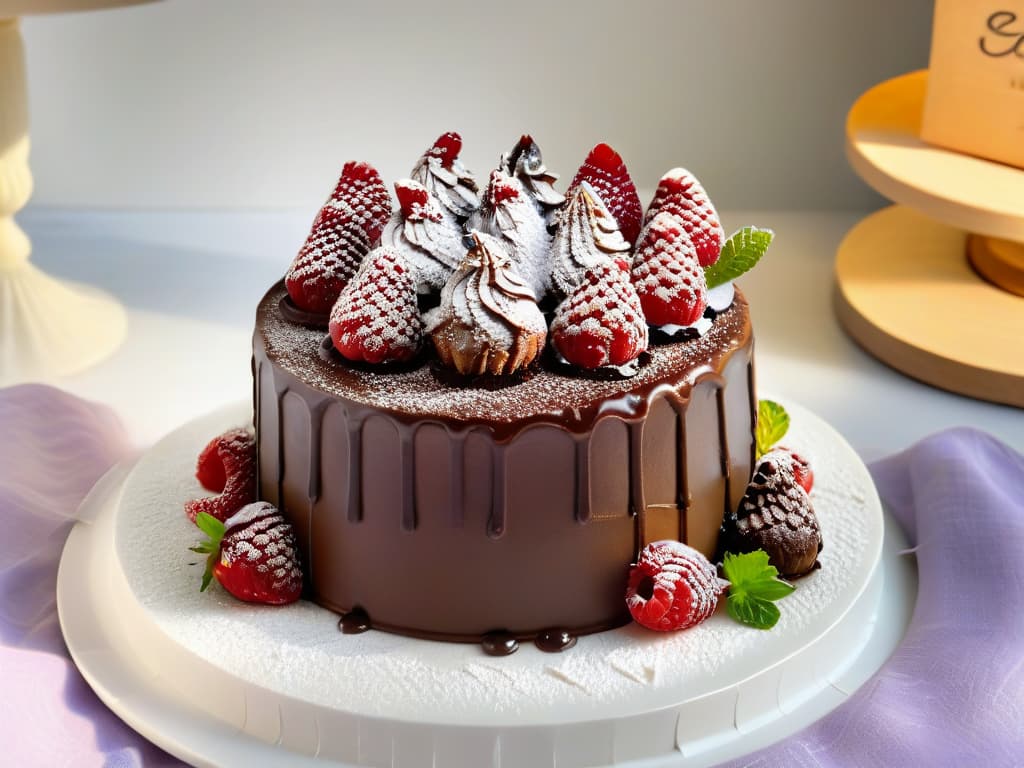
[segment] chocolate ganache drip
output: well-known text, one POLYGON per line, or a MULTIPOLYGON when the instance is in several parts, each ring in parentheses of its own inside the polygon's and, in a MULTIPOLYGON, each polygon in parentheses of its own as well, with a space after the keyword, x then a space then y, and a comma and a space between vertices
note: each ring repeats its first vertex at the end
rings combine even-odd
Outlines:
POLYGON ((553 268, 552 281, 562 293, 567 295, 583 283, 586 273, 603 262, 621 260, 628 264, 630 245, 623 237, 615 219, 592 186, 587 182, 582 182, 567 202, 562 211, 559 228, 554 238, 552 249, 553 268))
POLYGON ((463 262, 446 283, 431 333, 441 361, 464 375, 508 375, 529 366, 544 348, 546 336, 546 324, 532 291, 513 269, 510 257, 496 238, 474 230, 470 235, 474 244, 463 262))

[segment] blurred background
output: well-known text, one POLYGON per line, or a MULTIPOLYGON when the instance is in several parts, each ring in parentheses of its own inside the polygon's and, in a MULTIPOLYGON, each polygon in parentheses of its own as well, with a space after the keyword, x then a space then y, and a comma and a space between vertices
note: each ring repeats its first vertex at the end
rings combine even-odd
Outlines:
POLYGON ((847 168, 842 140, 846 111, 861 92, 883 79, 927 65, 932 0, 825 2, 818 0, 647 0, 640 2, 521 0, 517 3, 299 0, 168 0, 112 12, 31 17, 24 19, 36 191, 30 207, 234 209, 316 207, 332 186, 343 161, 358 158, 377 164, 386 180, 401 177, 436 135, 451 128, 464 134, 466 165, 481 174, 525 131, 538 138, 549 166, 568 181, 591 145, 604 139, 621 151, 639 187, 648 189, 672 165, 686 165, 699 175, 719 208, 865 209, 883 203, 847 168))

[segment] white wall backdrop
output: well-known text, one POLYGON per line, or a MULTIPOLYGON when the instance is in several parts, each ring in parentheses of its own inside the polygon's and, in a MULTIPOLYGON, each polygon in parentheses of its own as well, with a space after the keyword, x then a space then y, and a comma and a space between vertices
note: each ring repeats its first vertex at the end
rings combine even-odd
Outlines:
POLYGON ((317 205, 346 159, 369 159, 390 179, 406 175, 416 156, 444 129, 463 133, 467 165, 481 173, 524 131, 538 138, 550 167, 569 177, 592 144, 605 139, 621 151, 639 186, 652 187, 665 168, 682 163, 698 173, 721 208, 859 208, 879 201, 848 169, 843 154, 844 113, 858 94, 874 82, 927 64, 932 0, 644 0, 635 2, 522 0, 502 4, 470 0, 381 1, 168 0, 151 5, 104 12, 30 18, 23 22, 28 56, 37 206, 247 208, 317 205))

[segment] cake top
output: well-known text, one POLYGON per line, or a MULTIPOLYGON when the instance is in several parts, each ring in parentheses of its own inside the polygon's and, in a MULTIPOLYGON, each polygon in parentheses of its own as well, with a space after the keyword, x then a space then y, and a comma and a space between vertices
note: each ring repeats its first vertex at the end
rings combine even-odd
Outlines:
MULTIPOLYGON (((643 408, 640 398, 622 396, 624 381, 582 378, 543 368, 519 384, 496 390, 477 387, 448 386, 440 382, 428 363, 422 363, 409 370, 381 371, 345 364, 322 354, 325 331, 292 323, 283 318, 278 306, 287 294, 283 285, 277 284, 262 299, 257 312, 256 340, 278 367, 328 395, 393 413, 421 419, 435 417, 440 420, 493 425, 499 432, 502 425, 519 427, 534 419, 560 419, 568 426, 588 427, 599 409, 617 409, 621 415, 643 408)), ((718 315, 705 335, 687 342, 654 346, 649 350, 650 360, 629 380, 628 387, 632 392, 663 387, 685 375, 690 383, 709 371, 717 369, 716 359, 733 354, 748 343, 751 333, 747 302, 738 290, 729 308, 718 315)))

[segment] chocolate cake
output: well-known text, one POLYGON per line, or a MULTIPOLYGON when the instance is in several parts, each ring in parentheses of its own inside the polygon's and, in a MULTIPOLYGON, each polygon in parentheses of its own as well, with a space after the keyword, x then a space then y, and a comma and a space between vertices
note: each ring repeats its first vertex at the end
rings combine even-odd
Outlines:
POLYGON ((619 155, 605 144, 593 149, 563 197, 528 135, 503 157, 482 194, 458 159, 459 135, 444 134, 395 188, 399 204, 395 212, 377 173, 365 163, 349 163, 284 281, 271 288, 257 307, 253 360, 258 499, 278 507, 295 531, 307 598, 342 614, 345 632, 373 628, 435 639, 482 642, 489 653, 511 652, 517 639, 532 638, 545 650, 560 650, 581 634, 617 627, 630 619, 623 597, 629 571, 644 546, 666 539, 684 542, 709 559, 717 551, 720 526, 742 499, 754 466, 757 402, 754 389, 753 338, 747 302, 730 280, 755 262, 770 238, 755 243, 746 229, 726 243, 716 213, 696 179, 680 168, 665 174, 646 216, 619 155))

